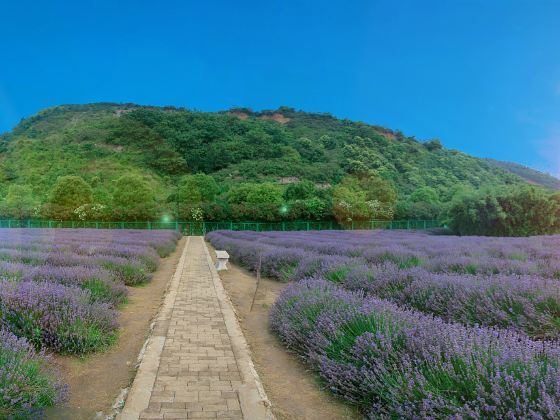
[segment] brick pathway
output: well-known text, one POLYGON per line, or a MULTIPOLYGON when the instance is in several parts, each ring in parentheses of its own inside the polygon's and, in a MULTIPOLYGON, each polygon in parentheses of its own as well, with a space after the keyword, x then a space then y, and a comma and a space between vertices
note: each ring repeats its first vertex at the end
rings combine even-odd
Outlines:
POLYGON ((252 418, 271 418, 268 402, 252 366, 247 346, 220 280, 216 273, 202 237, 189 237, 186 245, 157 320, 136 378, 120 417, 121 419, 186 418, 228 418, 233 419, 252 418))

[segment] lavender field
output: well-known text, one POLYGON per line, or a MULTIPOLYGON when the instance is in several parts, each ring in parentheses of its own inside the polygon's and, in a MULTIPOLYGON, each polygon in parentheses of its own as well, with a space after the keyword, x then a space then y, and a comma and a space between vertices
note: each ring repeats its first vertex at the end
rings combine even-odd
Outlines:
POLYGON ((175 248, 179 235, 172 231, 122 231, 79 229, 0 229, 0 337, 0 418, 21 416, 64 400, 65 388, 49 369, 48 352, 80 355, 107 348, 116 340, 118 333, 118 307, 127 300, 127 286, 148 282, 158 266, 160 257, 168 256, 175 248))
POLYGON ((420 418, 560 418, 560 236, 505 238, 439 236, 424 232, 376 231, 269 232, 265 233, 216 231, 206 236, 215 248, 227 250, 235 262, 281 281, 291 281, 271 310, 271 326, 287 347, 301 355, 319 374, 329 390, 356 405, 369 417, 420 418))

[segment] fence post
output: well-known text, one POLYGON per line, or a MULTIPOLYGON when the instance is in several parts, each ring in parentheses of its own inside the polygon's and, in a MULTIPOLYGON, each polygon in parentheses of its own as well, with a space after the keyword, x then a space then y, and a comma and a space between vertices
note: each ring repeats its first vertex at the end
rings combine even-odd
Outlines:
POLYGON ((309 231, 310 229, 310 224, 308 220, 306 223, 306 230, 309 231))
POLYGON ((31 226, 31 222, 28 218, 27 223, 27 227, 30 228, 31 226))
POLYGON ((287 230, 285 228, 285 222, 282 222, 282 231, 283 231, 287 230))

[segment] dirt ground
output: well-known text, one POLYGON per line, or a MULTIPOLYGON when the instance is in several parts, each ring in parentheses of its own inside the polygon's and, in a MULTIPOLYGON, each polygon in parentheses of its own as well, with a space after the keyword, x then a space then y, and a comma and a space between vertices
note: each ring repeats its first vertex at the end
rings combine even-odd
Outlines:
POLYGON ((108 413, 122 389, 130 385, 134 377, 136 360, 149 332, 149 326, 162 302, 165 291, 179 261, 186 240, 184 237, 179 243, 174 253, 161 261, 159 268, 154 274, 152 281, 147 285, 129 288, 129 299, 127 305, 120 311, 119 322, 121 327, 118 342, 106 352, 93 354, 85 357, 56 356, 54 360, 65 381, 70 387, 70 399, 65 407, 53 409, 47 413, 47 419, 90 420, 96 417, 96 413, 108 413))
MULTIPOLYGON (((252 309, 251 307, 256 286, 256 277, 248 271, 228 262, 229 271, 220 271, 220 276, 238 315, 243 331, 252 353, 252 358, 268 397, 271 401, 274 414, 279 419, 307 419, 314 420, 337 419, 353 419, 362 418, 356 411, 330 395, 322 389, 315 374, 309 370, 297 356, 287 351, 269 328, 269 310, 279 294, 288 284, 277 281, 261 278, 252 309)), ((211 253, 214 257, 212 246, 208 244, 211 253)))

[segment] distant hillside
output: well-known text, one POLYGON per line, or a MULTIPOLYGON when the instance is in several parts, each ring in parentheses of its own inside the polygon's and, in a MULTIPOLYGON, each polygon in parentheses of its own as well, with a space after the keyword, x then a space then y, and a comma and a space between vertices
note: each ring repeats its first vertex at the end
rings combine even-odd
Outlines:
POLYGON ((24 120, 10 132, 0 137, 0 194, 5 197, 9 186, 14 184, 30 186, 39 202, 44 202, 58 177, 65 175, 79 175, 92 186, 95 203, 110 203, 116 180, 124 174, 136 174, 144 178, 155 193, 160 207, 164 208, 180 177, 190 173, 203 173, 212 175, 218 183, 220 200, 226 201, 228 190, 241 183, 255 183, 270 182, 281 187, 306 179, 316 185, 328 205, 327 191, 347 175, 366 172, 376 174, 394 186, 400 200, 404 200, 421 187, 431 187, 442 202, 449 201, 457 185, 478 187, 523 184, 521 177, 533 183, 536 178, 496 163, 444 148, 438 140, 422 142, 387 128, 336 118, 328 114, 307 113, 284 107, 271 111, 254 112, 248 109, 239 108, 217 113, 198 112, 170 107, 154 107, 125 104, 98 103, 86 105, 66 105, 50 108, 24 120))
POLYGON ((555 190, 560 190, 560 179, 553 176, 513 162, 507 162, 490 159, 486 159, 490 164, 495 165, 508 171, 520 177, 529 183, 546 187, 555 190))

